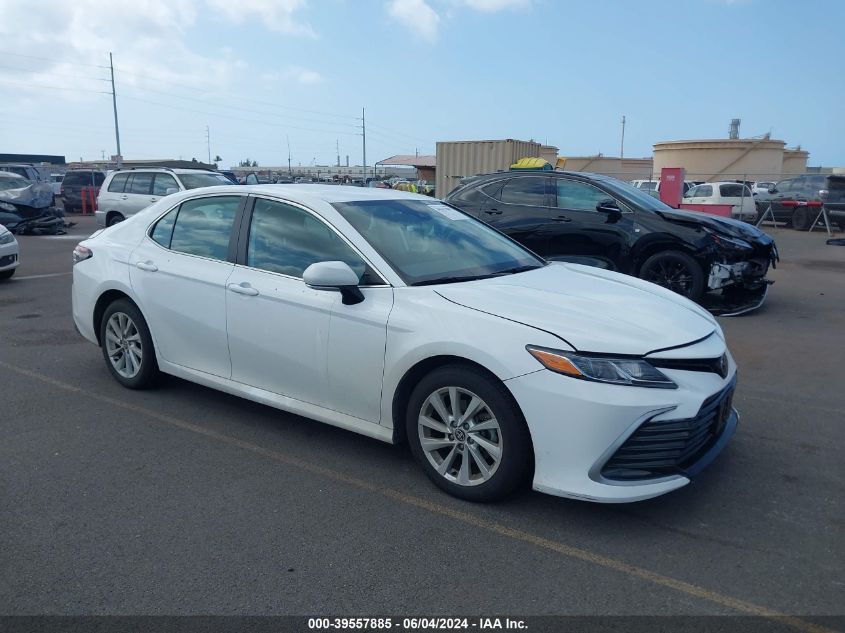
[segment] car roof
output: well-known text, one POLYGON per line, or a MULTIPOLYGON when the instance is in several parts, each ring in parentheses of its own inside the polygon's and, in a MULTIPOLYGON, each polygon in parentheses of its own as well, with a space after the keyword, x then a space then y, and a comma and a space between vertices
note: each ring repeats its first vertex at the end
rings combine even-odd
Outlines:
POLYGON ((373 200, 397 200, 401 199, 418 200, 424 200, 434 204, 440 202, 428 196, 395 190, 353 186, 313 184, 267 184, 261 185, 231 186, 234 192, 245 192, 275 196, 282 196, 288 199, 305 203, 314 200, 318 200, 328 203, 353 202, 373 200))
POLYGON ((0 177, 14 179, 20 179, 24 180, 26 179, 22 176, 13 172, 9 172, 1 170, 0 171, 0 177))

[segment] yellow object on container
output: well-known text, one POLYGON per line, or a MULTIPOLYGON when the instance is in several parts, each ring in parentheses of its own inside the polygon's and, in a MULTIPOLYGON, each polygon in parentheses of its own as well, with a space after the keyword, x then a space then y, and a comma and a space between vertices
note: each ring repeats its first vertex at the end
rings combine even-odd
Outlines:
POLYGON ((550 170, 551 166, 545 159, 534 157, 530 157, 526 158, 521 158, 510 166, 510 170, 550 170))

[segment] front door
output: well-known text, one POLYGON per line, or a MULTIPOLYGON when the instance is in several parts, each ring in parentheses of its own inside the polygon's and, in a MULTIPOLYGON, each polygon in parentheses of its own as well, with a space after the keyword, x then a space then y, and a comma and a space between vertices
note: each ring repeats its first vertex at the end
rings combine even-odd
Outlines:
POLYGON ((543 228, 550 220, 548 204, 548 177, 544 175, 514 175, 486 186, 482 189, 487 197, 480 214, 481 219, 539 255, 544 256, 548 253, 548 240, 543 228))
POLYGON ((626 263, 629 259, 630 243, 634 234, 634 214, 618 202, 620 213, 608 213, 597 210, 600 202, 615 201, 610 194, 586 182, 564 178, 553 178, 553 206, 551 210, 552 221, 547 226, 549 258, 602 267, 627 272, 626 263))
POLYGON ((324 261, 344 261, 350 265, 362 281, 372 282, 372 273, 355 250, 324 222, 308 210, 286 202, 255 197, 248 229, 236 267, 227 285, 228 342, 232 361, 232 379, 297 400, 328 408, 377 423, 380 404, 387 316, 392 305, 392 289, 388 287, 363 288, 365 301, 354 306, 343 305, 340 292, 310 288, 302 280, 303 271, 313 263, 324 261))

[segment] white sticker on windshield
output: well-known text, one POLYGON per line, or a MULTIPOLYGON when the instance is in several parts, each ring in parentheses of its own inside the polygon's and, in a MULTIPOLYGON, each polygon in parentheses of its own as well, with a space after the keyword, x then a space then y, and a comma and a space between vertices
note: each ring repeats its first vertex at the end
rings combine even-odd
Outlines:
POLYGON ((427 205, 430 209, 452 220, 463 220, 467 219, 467 216, 446 205, 440 204, 431 204, 427 205))

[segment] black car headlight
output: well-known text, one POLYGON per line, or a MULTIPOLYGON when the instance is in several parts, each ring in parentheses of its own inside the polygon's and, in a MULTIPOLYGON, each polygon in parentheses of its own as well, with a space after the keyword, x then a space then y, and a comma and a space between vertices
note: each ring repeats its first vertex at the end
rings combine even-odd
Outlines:
POLYGON ((705 227, 705 230, 711 237, 717 245, 727 250, 738 251, 752 251, 755 249, 751 244, 744 240, 739 238, 731 237, 716 232, 705 227))
POLYGON ((577 353, 528 345, 526 350, 546 368, 557 373, 579 379, 612 384, 653 388, 676 389, 676 384, 646 360, 633 358, 618 358, 584 355, 577 353))

